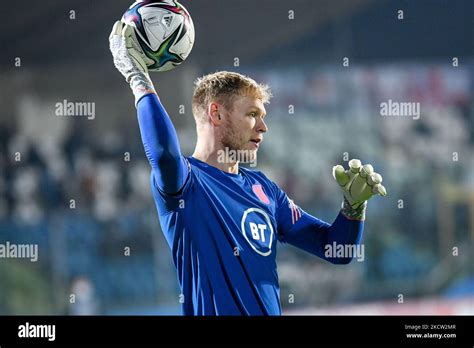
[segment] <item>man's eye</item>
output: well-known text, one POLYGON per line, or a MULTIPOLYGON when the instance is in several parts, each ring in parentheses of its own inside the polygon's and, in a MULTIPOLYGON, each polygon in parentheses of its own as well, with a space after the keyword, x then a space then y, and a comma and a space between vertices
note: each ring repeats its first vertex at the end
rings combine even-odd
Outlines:
POLYGON ((251 111, 250 116, 255 117, 257 116, 257 113, 256 112, 252 112, 251 111))

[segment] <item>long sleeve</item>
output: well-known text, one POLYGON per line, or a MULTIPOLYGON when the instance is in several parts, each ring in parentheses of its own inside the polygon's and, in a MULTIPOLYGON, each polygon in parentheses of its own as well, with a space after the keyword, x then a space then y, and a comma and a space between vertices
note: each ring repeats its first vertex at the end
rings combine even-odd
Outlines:
POLYGON ((355 255, 348 255, 344 253, 340 255, 336 252, 343 247, 345 249, 349 246, 357 246, 362 239, 364 223, 363 221, 351 220, 340 213, 332 224, 323 221, 305 212, 294 204, 282 190, 277 187, 277 214, 278 236, 280 242, 288 243, 330 262, 336 264, 346 264, 350 262, 355 255))
POLYGON ((176 131, 166 111, 155 94, 147 94, 138 101, 137 106, 137 112, 142 142, 144 147, 145 152, 152 169, 156 185, 163 192, 167 194, 175 194, 179 192, 185 183, 188 173, 188 167, 185 158, 182 156, 176 131))

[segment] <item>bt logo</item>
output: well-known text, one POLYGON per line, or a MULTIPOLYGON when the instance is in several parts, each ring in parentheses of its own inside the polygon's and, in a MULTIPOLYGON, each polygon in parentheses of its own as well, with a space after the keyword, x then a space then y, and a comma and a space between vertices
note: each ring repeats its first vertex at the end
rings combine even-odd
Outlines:
POLYGON ((263 242, 265 242, 265 230, 267 229, 267 225, 265 224, 257 224, 253 222, 249 222, 250 230, 251 230, 252 238, 255 240, 260 240, 263 242))
POLYGON ((241 223, 241 228, 243 235, 254 251, 263 256, 267 256, 271 254, 274 233, 272 224, 268 215, 264 210, 257 208, 249 208, 244 212, 241 223))

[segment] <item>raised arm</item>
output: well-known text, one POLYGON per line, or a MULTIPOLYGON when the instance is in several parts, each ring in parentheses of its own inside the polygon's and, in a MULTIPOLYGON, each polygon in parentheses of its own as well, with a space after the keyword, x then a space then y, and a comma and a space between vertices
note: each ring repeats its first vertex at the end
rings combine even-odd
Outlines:
POLYGON ((187 162, 181 154, 177 135, 175 129, 170 119, 158 98, 155 94, 148 94, 140 99, 137 106, 137 112, 141 135, 142 140, 145 152, 153 171, 156 184, 160 190, 168 194, 174 194, 180 191, 184 185, 188 172, 187 162))
POLYGON ((181 153, 176 131, 169 117, 157 96, 152 82, 149 76, 144 56, 140 54, 141 49, 133 38, 133 32, 131 27, 119 21, 114 24, 109 40, 115 66, 121 73, 129 84, 134 94, 141 136, 145 152, 153 171, 155 183, 162 192, 169 194, 174 194, 180 191, 184 184, 188 173, 188 168, 185 160, 181 153))

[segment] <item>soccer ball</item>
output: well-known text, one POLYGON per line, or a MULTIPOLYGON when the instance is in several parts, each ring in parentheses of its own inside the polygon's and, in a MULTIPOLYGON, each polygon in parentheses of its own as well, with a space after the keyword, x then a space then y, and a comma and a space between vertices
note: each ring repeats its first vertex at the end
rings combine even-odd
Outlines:
POLYGON ((122 22, 128 24, 134 28, 135 37, 140 47, 149 71, 165 71, 170 70, 181 64, 188 56, 192 49, 194 43, 195 33, 193 23, 191 17, 186 9, 177 1, 165 0, 160 1, 142 0, 132 4, 122 17, 122 22))

